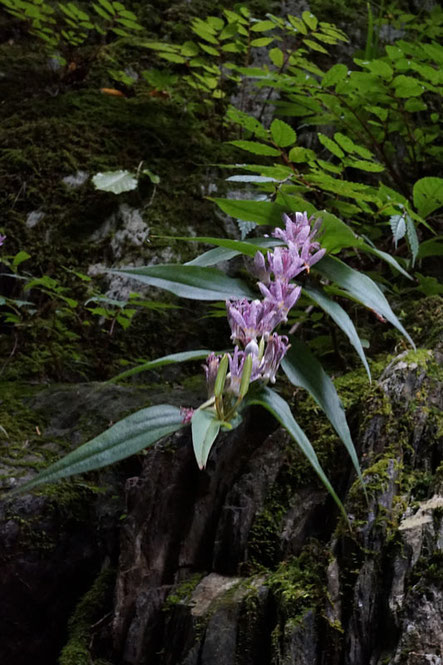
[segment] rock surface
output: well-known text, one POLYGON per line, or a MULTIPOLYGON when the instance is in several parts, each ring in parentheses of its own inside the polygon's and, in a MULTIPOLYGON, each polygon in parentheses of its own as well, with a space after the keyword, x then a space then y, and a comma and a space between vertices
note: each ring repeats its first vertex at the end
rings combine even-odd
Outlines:
MULTIPOLYGON (((121 550, 112 623, 112 662, 134 665, 145 663, 190 665, 216 663, 322 665, 413 665, 442 662, 443 597, 441 571, 443 539, 442 504, 437 468, 443 452, 435 418, 442 407, 441 374, 437 364, 438 354, 422 352, 417 355, 405 353, 395 359, 359 405, 359 424, 356 440, 363 457, 367 503, 357 483, 342 492, 353 530, 335 516, 335 529, 323 515, 332 508, 326 494, 318 487, 289 486, 277 520, 277 535, 260 531, 259 524, 267 510, 275 509, 274 494, 285 478, 289 440, 280 429, 270 435, 255 414, 242 427, 219 443, 206 472, 196 471, 187 433, 148 453, 141 476, 127 487, 128 516, 122 529, 121 550), (266 569, 259 563, 266 560, 272 543, 274 563, 266 569)), ((335 482, 337 487, 346 475, 338 473, 335 482)))
MULTIPOLYGON (((331 433, 322 439, 321 417, 317 416, 310 437, 317 435, 317 450, 344 502, 352 528, 348 527, 284 431, 277 429, 273 419, 257 409, 250 412, 240 427, 218 440, 204 473, 195 467, 189 430, 171 436, 122 468, 107 473, 108 493, 96 494, 92 486, 73 482, 68 498, 59 490, 3 503, 0 523, 2 576, 2 662, 55 664, 73 607, 103 567, 113 563, 117 570, 113 600, 87 623, 81 646, 72 642, 75 625, 60 664, 165 665, 414 665, 442 662, 443 595, 441 571, 443 542, 442 429, 439 420, 443 406, 441 360, 439 352, 420 351, 400 354, 385 370, 379 380, 357 397, 353 383, 349 387, 354 440, 361 456, 367 498, 352 477, 351 466, 331 433)), ((47 412, 41 434, 48 442, 50 455, 59 452, 62 439, 76 446, 86 435, 86 413, 95 411, 95 427, 99 431, 122 411, 135 409, 148 401, 169 401, 157 391, 110 386, 98 397, 96 387, 54 387, 27 399, 36 414, 47 412)))

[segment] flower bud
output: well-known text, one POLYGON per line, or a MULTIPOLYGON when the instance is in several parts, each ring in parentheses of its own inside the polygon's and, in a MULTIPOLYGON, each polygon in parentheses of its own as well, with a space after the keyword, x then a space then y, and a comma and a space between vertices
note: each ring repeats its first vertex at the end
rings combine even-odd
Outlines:
POLYGON ((253 363, 253 356, 250 354, 246 356, 244 363, 241 380, 239 394, 239 398, 242 399, 246 396, 249 388, 252 371, 253 363))
POLYGON ((229 363, 229 359, 227 354, 225 354, 220 362, 218 369, 217 375, 215 381, 214 389, 214 393, 215 397, 220 397, 222 394, 224 389, 228 368, 229 363))

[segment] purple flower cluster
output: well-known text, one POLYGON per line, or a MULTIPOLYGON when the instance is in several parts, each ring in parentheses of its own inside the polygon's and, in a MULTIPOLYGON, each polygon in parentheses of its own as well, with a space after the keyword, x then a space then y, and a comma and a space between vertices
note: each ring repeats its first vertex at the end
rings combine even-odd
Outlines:
POLYGON ((0 246, 2 246, 7 236, 0 233, 0 246))
MULTIPOLYGON (((306 213, 296 213, 292 216, 284 215, 285 229, 277 228, 272 235, 276 238, 282 240, 286 247, 278 247, 267 253, 267 262, 262 252, 257 252, 254 261, 254 270, 259 279, 258 286, 264 299, 250 302, 245 298, 227 302, 227 316, 231 331, 231 339, 236 345, 233 352, 229 357, 228 391, 238 396, 245 360, 250 354, 253 358, 250 382, 260 379, 273 384, 280 364, 289 347, 287 338, 272 331, 281 323, 287 321, 288 314, 299 298, 302 288, 290 282, 303 271, 309 272, 311 266, 321 259, 325 252, 314 238, 319 228, 320 220, 312 228, 306 213)), ((212 353, 208 358, 205 368, 209 395, 212 395, 219 364, 219 359, 212 353)))

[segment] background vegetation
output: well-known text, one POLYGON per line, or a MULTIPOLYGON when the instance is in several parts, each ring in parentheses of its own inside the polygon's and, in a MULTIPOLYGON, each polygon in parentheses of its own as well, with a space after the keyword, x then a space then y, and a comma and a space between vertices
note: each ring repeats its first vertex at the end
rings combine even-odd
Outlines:
MULTIPOLYGON (((105 269, 133 263, 184 261, 193 257, 193 246, 159 236, 212 235, 239 237, 256 234, 255 224, 277 224, 282 210, 304 210, 324 216, 330 249, 378 281, 402 316, 417 298, 441 293, 438 271, 442 193, 440 173, 442 163, 440 100, 442 88, 441 8, 413 10, 406 3, 378 4, 314 2, 311 12, 281 16, 279 3, 253 2, 228 8, 222 3, 140 3, 134 2, 54 3, 2 0, 0 21, 3 96, 0 165, 3 191, 1 232, 7 236, 2 248, 1 305, 2 379, 29 378, 67 380, 108 378, 126 364, 180 349, 223 346, 227 328, 217 307, 196 309, 165 294, 136 293, 111 283, 105 269), (124 170, 121 194, 94 188, 94 174, 124 170), (279 134, 269 129, 274 115, 283 120, 279 134), (409 280, 388 257, 414 278, 409 280), (367 26, 356 35, 353 25, 367 26), (209 197, 217 193, 217 208, 209 197), (218 165, 237 165, 228 171, 218 165), (138 214, 128 225, 127 215, 138 214)), ((326 315, 302 300, 293 322, 313 350, 335 365, 352 363, 340 334, 332 333, 326 315)), ((352 313, 369 354, 375 355, 394 333, 372 315, 352 313)), ((338 289, 331 286, 328 293, 351 312, 338 289)))

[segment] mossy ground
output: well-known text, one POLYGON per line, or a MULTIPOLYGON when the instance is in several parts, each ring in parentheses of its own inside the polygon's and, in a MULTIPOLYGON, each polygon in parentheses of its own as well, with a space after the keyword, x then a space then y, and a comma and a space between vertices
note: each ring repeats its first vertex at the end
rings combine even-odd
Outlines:
MULTIPOLYGON (((68 628, 68 640, 60 655, 58 665, 89 665, 91 661, 91 627, 98 621, 104 618, 112 605, 112 597, 115 579, 115 571, 108 567, 101 571, 92 586, 78 603, 69 621, 68 628)), ((94 659, 94 665, 107 665, 107 661, 94 659)))

